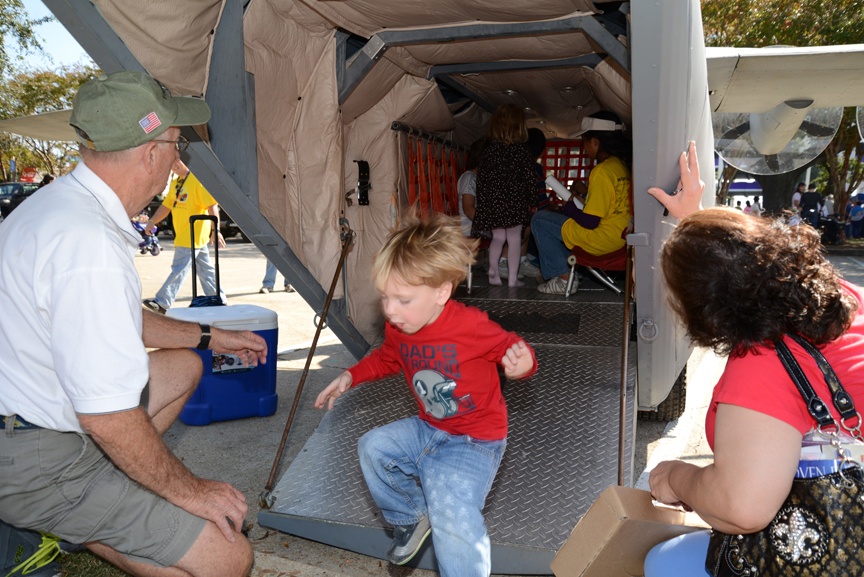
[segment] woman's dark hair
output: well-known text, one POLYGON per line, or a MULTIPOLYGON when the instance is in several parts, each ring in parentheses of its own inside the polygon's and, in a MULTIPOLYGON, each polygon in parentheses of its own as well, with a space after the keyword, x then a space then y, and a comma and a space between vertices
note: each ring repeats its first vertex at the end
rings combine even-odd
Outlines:
POLYGON ((532 159, 536 159, 540 157, 544 151, 546 146, 546 137, 542 130, 533 127, 528 129, 528 134, 527 147, 532 159))
POLYGON ((741 356, 758 346, 772 343, 787 333, 800 334, 818 346, 835 340, 849 328, 858 305, 853 296, 843 290, 833 267, 824 257, 818 231, 806 225, 791 227, 781 221, 755 217, 727 207, 716 207, 697 212, 682 220, 662 248, 661 261, 664 277, 670 292, 670 305, 682 320, 687 332, 696 345, 714 348, 717 353, 741 356))
MULTIPOLYGON (((593 130, 585 132, 582 136, 583 139, 593 138, 598 140, 600 144, 600 150, 609 156, 613 156, 619 158, 625 165, 628 169, 632 169, 632 143, 630 139, 625 136, 622 130, 607 131, 603 130, 593 130)), ((609 120, 619 124, 623 124, 620 118, 612 112, 606 111, 599 111, 589 117, 605 120, 609 120)))
POLYGON ((470 145, 466 159, 465 170, 472 170, 478 167, 480 158, 487 142, 486 137, 482 137, 474 141, 471 145, 470 145))

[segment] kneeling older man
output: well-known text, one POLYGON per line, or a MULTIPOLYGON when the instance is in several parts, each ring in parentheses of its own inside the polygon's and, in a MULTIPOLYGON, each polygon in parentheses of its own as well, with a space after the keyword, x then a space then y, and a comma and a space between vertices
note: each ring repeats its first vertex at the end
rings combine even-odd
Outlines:
POLYGON ((173 97, 167 89, 145 73, 126 71, 102 76, 83 85, 75 97, 70 123, 78 134, 81 161, 74 171, 37 191, 0 226, 0 351, 0 520, 16 527, 49 532, 69 542, 82 544, 129 573, 144 576, 246 576, 252 564, 252 548, 240 532, 248 509, 243 494, 228 484, 196 477, 171 453, 161 438, 193 391, 202 374, 202 363, 191 347, 236 354, 249 363, 266 362, 266 341, 249 331, 227 331, 168 318, 142 310, 140 281, 133 260, 140 237, 130 222, 166 184, 172 165, 187 144, 178 127, 207 123, 211 114, 205 101, 192 97, 173 97))

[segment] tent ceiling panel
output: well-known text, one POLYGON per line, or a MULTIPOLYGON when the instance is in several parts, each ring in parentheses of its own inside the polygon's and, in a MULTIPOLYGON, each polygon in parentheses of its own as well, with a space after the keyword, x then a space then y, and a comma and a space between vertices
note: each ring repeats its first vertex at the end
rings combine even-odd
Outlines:
MULTIPOLYGON (((479 75, 456 74, 457 69, 439 71, 441 84, 488 109, 508 100, 500 98, 503 90, 513 90, 523 95, 533 121, 560 138, 574 131, 586 112, 585 104, 594 94, 601 105, 629 118, 629 64, 621 59, 623 21, 616 2, 591 2, 587 0, 552 0, 537 5, 515 0, 444 0, 431 4, 424 0, 260 0, 248 4, 244 25, 248 69, 260 73, 282 59, 290 60, 290 74, 275 82, 260 82, 257 99, 282 99, 292 92, 298 92, 317 64, 321 48, 320 42, 294 42, 290 39, 309 37, 331 41, 336 26, 367 40, 378 34, 364 51, 343 61, 339 88, 345 121, 349 122, 366 112, 405 75, 428 77, 433 66, 454 67, 476 64, 479 75), (618 65, 589 73, 608 54, 618 59, 618 65), (429 40, 437 38, 457 38, 451 41, 429 40), (603 15, 604 5, 611 14, 603 15)), ((95 0, 102 13, 143 65, 177 94, 201 94, 205 92, 213 31, 218 25, 224 0, 192 0, 180 3, 164 0, 95 0), (147 22, 160 22, 159 26, 140 27, 142 10, 147 22)), ((452 126, 452 116, 437 124, 452 126)))
POLYGON ((360 88, 352 93, 342 106, 342 111, 346 122, 350 122, 367 111, 385 96, 406 72, 387 59, 383 59, 371 71, 360 88))
POLYGON ((547 133, 547 137, 565 138, 579 128, 583 117, 603 108, 613 111, 629 124, 630 117, 629 102, 629 84, 613 71, 611 79, 618 79, 618 85, 609 82, 599 72, 586 68, 512 71, 456 77, 471 89, 486 96, 496 105, 512 103, 528 109, 526 114, 529 125, 539 127, 547 133), (626 87, 626 97, 619 94, 626 87))
POLYGON ((211 31, 215 29, 222 9, 222 2, 218 0, 185 0, 181 2, 126 0, 93 0, 106 20, 115 30, 143 66, 175 93, 187 95, 203 95, 205 88, 207 67, 212 39, 211 31), (144 22, 150 23, 143 27, 144 22))
POLYGON ((395 28, 425 28, 448 25, 473 23, 478 21, 493 22, 526 22, 558 18, 576 13, 591 14, 596 12, 595 3, 588 0, 546 0, 540 3, 527 3, 522 0, 440 0, 432 3, 427 0, 356 0, 324 1, 304 0, 309 6, 342 25, 336 19, 351 23, 351 27, 346 28, 357 34, 367 37, 378 31, 395 28))
POLYGON ((573 32, 542 36, 515 37, 505 38, 494 38, 438 44, 415 45, 406 48, 416 59, 433 65, 438 64, 484 62, 504 60, 551 60, 582 56, 593 53, 594 49, 586 35, 581 32, 573 32))

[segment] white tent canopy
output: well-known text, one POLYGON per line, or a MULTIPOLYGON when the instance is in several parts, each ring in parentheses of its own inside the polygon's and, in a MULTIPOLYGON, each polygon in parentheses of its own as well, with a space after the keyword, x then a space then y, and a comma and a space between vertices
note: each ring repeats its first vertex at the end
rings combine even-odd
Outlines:
POLYGON ((10 119, 0 120, 0 131, 11 133, 40 140, 53 141, 76 141, 74 132, 69 123, 71 109, 57 111, 10 119))

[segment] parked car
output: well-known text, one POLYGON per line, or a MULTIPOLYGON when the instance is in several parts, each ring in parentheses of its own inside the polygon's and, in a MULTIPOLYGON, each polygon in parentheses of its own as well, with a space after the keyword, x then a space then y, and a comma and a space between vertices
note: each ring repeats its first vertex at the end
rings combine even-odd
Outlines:
POLYGON ((7 183, 0 183, 0 216, 6 218, 15 208, 35 191, 39 188, 39 184, 30 182, 9 182, 7 183))

